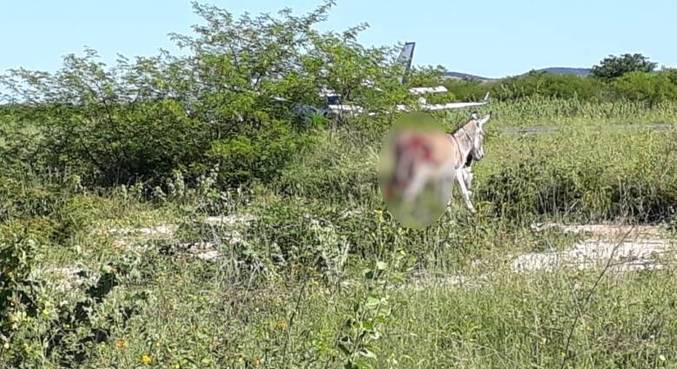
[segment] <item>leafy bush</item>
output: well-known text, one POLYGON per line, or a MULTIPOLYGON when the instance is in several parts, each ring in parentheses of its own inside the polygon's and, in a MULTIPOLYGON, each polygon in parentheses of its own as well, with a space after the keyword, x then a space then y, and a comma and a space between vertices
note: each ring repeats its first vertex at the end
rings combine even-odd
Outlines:
POLYGON ((0 222, 16 218, 43 217, 51 215, 54 211, 60 207, 63 202, 69 198, 71 189, 62 183, 45 181, 45 183, 35 178, 24 177, 12 178, 0 175, 0 222))
POLYGON ((628 72, 612 80, 601 79, 571 75, 559 75, 546 72, 539 72, 533 71, 521 76, 510 77, 495 81, 486 82, 455 80, 447 80, 443 83, 456 99, 465 101, 470 100, 480 100, 488 91, 496 99, 510 102, 539 97, 590 102, 608 101, 613 102, 635 101, 647 103, 652 106, 665 101, 677 101, 677 71, 666 70, 659 72, 628 72))
POLYGON ((34 280, 32 274, 38 256, 39 244, 30 234, 18 226, 11 229, 5 225, 0 231, 0 257, 3 261, 0 268, 0 339, 3 345, 0 349, 0 355, 3 359, 3 363, 13 363, 17 365, 22 362, 24 356, 30 356, 31 350, 36 349, 34 341, 30 347, 25 341, 23 346, 14 347, 12 343, 16 335, 20 336, 24 327, 37 319, 44 310, 47 304, 45 300, 43 282, 34 280))
POLYGON ((604 97, 604 84, 598 80, 572 75, 558 75, 545 72, 531 72, 523 76, 515 77, 511 77, 492 84, 491 89, 492 95, 501 100, 514 100, 527 97, 542 96, 556 98, 569 99, 574 98, 586 101, 604 97))
POLYGON ((41 235, 41 230, 18 223, 11 223, 0 226, 0 257, 4 261, 0 266, 0 348, 1 364, 14 368, 32 368, 41 367, 48 361, 66 366, 83 362, 92 352, 93 346, 109 340, 113 326, 123 326, 130 317, 137 312, 146 297, 142 292, 111 300, 105 299, 120 281, 129 277, 134 267, 133 263, 126 262, 112 263, 103 267, 101 273, 93 273, 84 269, 66 277, 85 280, 77 292, 64 295, 54 289, 54 280, 50 280, 38 266, 44 252, 45 240, 41 235))
POLYGON ((457 99, 461 101, 476 101, 481 99, 491 90, 494 85, 494 82, 484 82, 469 80, 464 80, 446 79, 443 84, 447 89, 457 99))
POLYGON ((10 140, 0 147, 0 154, 10 154, 26 165, 80 175, 86 185, 115 185, 144 181, 154 186, 170 177, 173 171, 180 170, 192 180, 218 164, 225 185, 238 185, 255 179, 266 180, 276 176, 294 154, 313 143, 308 138, 317 126, 299 123, 296 107, 321 104, 320 89, 326 87, 337 91, 342 97, 375 110, 385 110, 406 95, 397 78, 398 67, 392 63, 394 48, 365 48, 356 42, 357 35, 365 26, 351 28, 340 34, 316 32, 312 27, 325 19, 333 3, 327 2, 305 16, 296 16, 286 9, 275 18, 265 14, 255 18, 245 15, 237 20, 225 9, 194 3, 195 11, 206 23, 195 27, 196 36, 171 35, 177 44, 188 52, 188 56, 176 57, 165 53, 153 58, 138 58, 133 62, 121 57, 113 68, 99 62, 97 52, 87 49, 84 56, 69 55, 64 60, 64 67, 54 74, 17 69, 0 78, 0 83, 10 92, 15 104, 28 112, 24 118, 36 132, 36 144, 23 146, 23 140, 10 140))
POLYGON ((207 157, 218 165, 221 182, 235 185, 248 183, 253 179, 259 179, 263 181, 269 181, 278 176, 288 162, 309 147, 314 140, 311 134, 295 134, 285 124, 279 123, 271 126, 266 130, 259 131, 258 135, 253 137, 244 134, 219 140, 212 141, 207 157))
POLYGON ((629 100, 642 101, 647 103, 652 106, 664 101, 673 101, 677 100, 677 80, 674 72, 661 72, 657 73, 637 72, 630 72, 616 79, 613 84, 614 88, 620 96, 629 100))

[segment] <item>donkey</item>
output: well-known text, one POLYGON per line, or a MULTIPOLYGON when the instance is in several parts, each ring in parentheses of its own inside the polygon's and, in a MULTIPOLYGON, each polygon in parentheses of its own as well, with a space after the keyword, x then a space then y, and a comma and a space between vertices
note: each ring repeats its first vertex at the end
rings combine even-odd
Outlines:
POLYGON ((472 181, 471 165, 473 161, 481 160, 484 156, 483 144, 484 134, 483 127, 490 118, 491 113, 481 118, 474 112, 470 120, 452 134, 441 134, 418 132, 408 132, 400 135, 395 141, 395 174, 386 187, 385 197, 391 196, 394 187, 398 187, 403 190, 404 201, 411 204, 427 183, 436 182, 442 191, 456 179, 459 185, 467 207, 474 214, 475 209, 470 199, 470 193, 468 189, 472 181))
POLYGON ((479 135, 480 143, 479 148, 476 153, 475 150, 470 150, 467 155, 465 160, 463 177, 466 187, 470 196, 472 193, 471 188, 472 184, 472 180, 474 176, 472 172, 472 165, 474 162, 482 159, 484 155, 483 143, 484 135, 484 126, 491 116, 491 112, 481 120, 477 112, 473 112, 469 122, 455 131, 450 135, 455 139, 459 139, 463 133, 464 130, 473 129, 466 126, 473 120, 480 122, 479 127, 479 135))
POLYGON ((454 144, 460 154, 460 162, 455 163, 457 181, 461 190, 462 195, 469 210, 474 214, 476 211, 470 199, 472 182, 474 176, 472 172, 472 164, 476 161, 482 160, 485 154, 483 145, 485 133, 484 128, 486 124, 491 118, 492 112, 480 118, 476 112, 473 112, 468 122, 462 126, 453 133, 446 135, 454 144))

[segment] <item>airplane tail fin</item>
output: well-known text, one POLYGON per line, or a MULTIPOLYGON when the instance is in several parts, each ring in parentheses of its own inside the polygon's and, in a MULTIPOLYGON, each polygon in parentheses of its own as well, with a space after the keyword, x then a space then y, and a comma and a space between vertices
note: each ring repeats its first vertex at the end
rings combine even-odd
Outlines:
POLYGON ((402 64, 405 69, 404 73, 400 80, 402 83, 406 82, 406 79, 411 67, 413 56, 415 46, 415 42, 408 42, 404 44, 404 45, 397 59, 397 63, 402 64))

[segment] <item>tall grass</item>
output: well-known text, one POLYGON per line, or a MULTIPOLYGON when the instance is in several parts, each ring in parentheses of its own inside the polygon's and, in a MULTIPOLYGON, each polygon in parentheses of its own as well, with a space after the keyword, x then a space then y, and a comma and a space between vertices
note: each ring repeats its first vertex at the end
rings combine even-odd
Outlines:
MULTIPOLYGON (((653 123, 674 123, 677 119, 677 102, 669 101, 659 103, 653 106, 641 101, 627 101, 621 100, 604 102, 584 101, 576 99, 561 99, 545 97, 531 97, 508 102, 500 101, 492 101, 490 105, 481 108, 482 112, 491 110, 497 113, 491 120, 495 125, 501 127, 522 127, 562 125, 606 126, 616 124, 624 124, 641 125, 653 123)), ((467 118, 467 112, 461 110, 446 112, 449 122, 459 122, 467 118)))
POLYGON ((677 129, 663 130, 606 130, 594 126, 571 128, 540 136, 517 137, 500 133, 489 138, 488 150, 490 159, 478 166, 479 180, 477 195, 478 201, 486 201, 499 216, 518 217, 534 215, 550 217, 569 217, 573 220, 594 221, 619 219, 623 218, 640 222, 666 221, 674 217, 677 210, 677 152, 675 144, 677 129))

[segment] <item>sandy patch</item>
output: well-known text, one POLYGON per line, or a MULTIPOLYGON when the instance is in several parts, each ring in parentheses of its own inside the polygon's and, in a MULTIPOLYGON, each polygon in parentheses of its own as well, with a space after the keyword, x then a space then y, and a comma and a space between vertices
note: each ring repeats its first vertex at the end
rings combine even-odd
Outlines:
POLYGON ((536 231, 542 231, 548 229, 558 229, 566 233, 579 234, 583 234, 587 233, 594 236, 619 238, 624 236, 628 238, 663 238, 666 232, 661 227, 645 225, 636 225, 598 224, 576 225, 568 225, 557 223, 544 223, 532 225, 532 229, 536 231))
POLYGON ((533 230, 539 231, 555 228, 567 233, 582 234, 589 234, 591 238, 577 243, 570 249, 562 251, 542 252, 529 253, 517 256, 512 263, 512 271, 519 272, 546 270, 551 270, 557 268, 569 268, 586 269, 605 266, 609 264, 611 270, 622 271, 653 269, 659 269, 673 264, 676 259, 674 253, 677 240, 667 238, 666 231, 657 226, 638 226, 605 224, 567 225, 555 223, 532 225, 533 230))
MULTIPOLYGON (((634 226, 605 224, 570 225, 551 223, 534 225, 532 229, 538 232, 555 228, 568 233, 588 235, 587 239, 575 243, 571 248, 561 251, 532 252, 514 256, 506 256, 511 271, 515 273, 525 273, 563 269, 575 269, 580 270, 602 268, 608 265, 611 272, 626 272, 672 268, 677 267, 677 239, 671 238, 663 228, 656 226, 634 226)), ((486 287, 495 273, 489 273, 471 276, 458 274, 454 275, 433 275, 422 273, 414 276, 410 282, 401 287, 406 289, 421 290, 432 288, 473 288, 486 287)), ((482 260, 475 260, 472 264, 475 269, 491 268, 482 260)))
POLYGON ((581 269, 586 269, 605 266, 608 262, 611 270, 624 271, 650 269, 659 269, 664 267, 666 262, 676 259, 670 256, 671 243, 665 240, 637 240, 617 242, 588 240, 576 244, 572 249, 559 252, 547 252, 523 254, 514 259, 512 266, 513 271, 518 272, 549 270, 567 267, 581 269))
POLYGON ((234 215, 222 216, 211 216, 204 219, 204 223, 208 225, 217 226, 235 226, 245 224, 247 224, 257 219, 253 215, 247 214, 232 214, 234 215))
POLYGON ((173 236, 178 228, 177 226, 172 224, 166 225, 159 225, 151 227, 139 228, 112 228, 105 231, 108 235, 123 236, 129 236, 162 237, 169 237, 173 236))
POLYGON ((210 242, 197 242, 199 243, 187 244, 182 245, 184 246, 188 254, 202 260, 207 261, 214 261, 219 259, 223 256, 220 251, 216 249, 216 245, 210 242))
POLYGON ((69 267, 47 268, 40 271, 39 273, 44 274, 58 292, 67 292, 79 288, 84 285, 88 286, 95 284, 99 277, 98 273, 95 273, 82 267, 74 266, 69 267))

